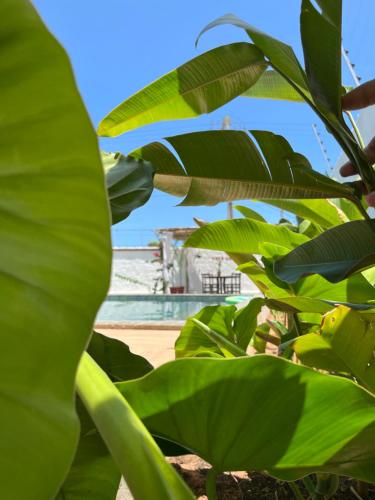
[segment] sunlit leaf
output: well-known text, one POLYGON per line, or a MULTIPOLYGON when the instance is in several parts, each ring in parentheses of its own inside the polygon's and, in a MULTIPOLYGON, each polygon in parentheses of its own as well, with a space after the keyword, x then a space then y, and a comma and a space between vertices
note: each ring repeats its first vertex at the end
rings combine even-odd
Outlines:
POLYGON ((246 470, 265 470, 278 478, 293 479, 315 471, 349 475, 362 480, 375 481, 373 463, 375 456, 375 409, 374 398, 367 392, 348 380, 318 373, 310 369, 273 356, 257 356, 229 359, 182 359, 167 364, 155 370, 141 379, 118 384, 118 388, 134 408, 150 431, 170 439, 192 450, 213 465, 217 471, 246 470))
POLYGON ((155 81, 124 101, 106 116, 99 125, 98 132, 100 136, 115 136, 130 130, 152 123, 164 120, 171 120, 194 117, 214 110, 241 94, 248 89, 257 81, 268 65, 261 51, 253 45, 246 43, 236 43, 215 48, 193 59, 155 81))
POLYGON ((95 134, 75 84, 69 61, 63 49, 43 24, 30 2, 25 0, 3 0, 0 4, 1 91, 0 95, 1 121, 0 166, 1 186, 0 235, 1 249, 0 272, 1 306, 0 396, 1 400, 0 423, 0 498, 38 500, 54 498, 70 467, 78 441, 79 425, 74 406, 75 375, 80 358, 88 342, 97 311, 106 294, 109 282, 111 253, 109 216, 104 184, 104 177, 95 134))
POLYGON ((375 392, 375 362, 373 354, 375 347, 375 315, 371 313, 361 313, 344 306, 340 306, 325 316, 320 334, 311 334, 300 337, 294 342, 294 349, 298 357, 304 364, 329 371, 339 371, 349 373, 356 377, 364 385, 375 392))
POLYGON ((294 283, 301 277, 317 273, 333 283, 341 281, 355 272, 375 264, 375 221, 364 221, 353 221, 328 230, 316 238, 305 243, 288 254, 275 262, 274 269, 277 276, 288 283, 294 283))
POLYGON ((174 148, 182 162, 182 166, 175 156, 163 143, 152 143, 132 152, 130 156, 151 162, 155 169, 154 186, 161 190, 177 196, 185 196, 182 205, 214 205, 220 202, 241 199, 279 199, 347 197, 351 198, 354 192, 352 188, 334 181, 312 170, 306 158, 294 152, 286 140, 282 137, 266 131, 252 131, 260 151, 247 132, 223 130, 190 133, 167 138, 168 143, 174 148))

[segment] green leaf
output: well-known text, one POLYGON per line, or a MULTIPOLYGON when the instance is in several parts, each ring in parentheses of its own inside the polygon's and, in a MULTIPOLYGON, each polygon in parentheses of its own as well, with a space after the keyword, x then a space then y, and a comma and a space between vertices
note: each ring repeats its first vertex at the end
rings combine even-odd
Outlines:
POLYGON ((273 298, 292 296, 294 295, 293 289, 276 278, 257 262, 250 262, 239 265, 238 270, 247 275, 248 277, 266 297, 273 298))
POLYGON ((296 91, 292 85, 279 73, 273 70, 269 70, 264 72, 256 83, 250 88, 242 94, 245 97, 266 99, 283 100, 295 102, 305 102, 300 93, 296 91))
POLYGON ((274 271, 279 278, 289 283, 294 283, 301 277, 316 273, 322 276, 331 282, 336 283, 356 272, 375 264, 375 221, 364 221, 352 221, 328 230, 316 238, 307 242, 275 262, 274 271))
POLYGON ((354 376, 373 392, 375 392, 375 364, 373 354, 375 347, 375 329, 374 325, 375 315, 370 313, 361 313, 344 306, 340 306, 324 317, 320 335, 314 334, 299 337, 294 344, 294 349, 298 357, 304 364, 325 370, 346 372, 354 376))
POLYGON ((288 45, 260 31, 232 14, 228 14, 214 21, 204 28, 198 38, 205 32, 219 25, 232 24, 245 30, 254 43, 263 53, 269 61, 270 65, 294 88, 324 122, 327 128, 335 137, 349 158, 358 167, 360 174, 369 190, 375 186, 375 174, 342 117, 340 101, 336 99, 341 91, 341 36, 341 0, 334 2, 327 0, 322 0, 323 14, 318 14, 309 0, 304 0, 302 4, 301 19, 301 32, 304 49, 305 59, 309 75, 309 81, 292 48, 288 45), (322 31, 323 43, 316 44, 317 24, 322 31), (316 15, 320 15, 321 19, 310 20, 316 15), (332 86, 330 84, 328 75, 332 76, 332 86), (327 47, 328 41, 333 45, 327 47), (327 50, 331 56, 326 56, 327 50))
POLYGON ((302 0, 301 11, 301 37, 304 51, 306 72, 311 93, 317 106, 325 112, 341 119, 341 45, 342 41, 341 32, 342 0, 318 0, 321 12, 317 10, 310 0, 302 0), (317 33, 319 33, 319 43, 317 43, 317 33))
POLYGON ((144 358, 136 354, 132 353, 127 345, 121 341, 106 336, 97 332, 93 332, 93 336, 87 349, 87 351, 96 362, 106 373, 112 381, 122 381, 140 377, 152 370, 153 366, 144 358))
POLYGON ((115 136, 125 132, 157 121, 190 118, 211 112, 241 94, 253 85, 265 70, 268 64, 260 50, 253 45, 241 42, 218 47, 193 59, 147 86, 123 102, 107 115, 99 125, 98 134, 102 136, 115 136))
POLYGON ((249 302, 246 306, 240 309, 236 313, 233 328, 235 332, 238 345, 243 349, 246 350, 253 336, 257 326, 257 317, 261 310, 264 303, 264 299, 257 297, 249 302))
POLYGON ((343 212, 349 221, 358 220, 363 220, 363 215, 359 210, 357 206, 352 202, 348 200, 343 198, 341 198, 337 199, 331 200, 338 208, 340 210, 343 212))
POLYGON ((151 431, 187 447, 212 464, 216 471, 247 470, 265 470, 274 476, 291 480, 315 471, 348 475, 365 481, 375 481, 373 463, 375 456, 375 400, 369 393, 348 380, 318 373, 310 369, 272 356, 260 355, 251 357, 228 359, 182 359, 167 364, 155 370, 141 379, 118 384, 119 389, 151 431))
POLYGON ((364 304, 371 300, 375 300, 375 288, 371 286, 367 280, 361 274, 356 274, 345 280, 332 284, 320 276, 316 275, 307 277, 299 280, 293 287, 296 295, 305 297, 316 298, 324 300, 329 300, 335 302, 342 302, 358 304, 364 304))
POLYGON ((268 299, 264 302, 270 309, 277 310, 290 313, 297 313, 301 312, 312 313, 318 313, 323 314, 331 310, 333 306, 321 300, 305 297, 294 296, 296 297, 283 297, 275 299, 268 299))
POLYGON ((283 137, 264 131, 251 131, 258 143, 261 153, 246 132, 223 130, 190 133, 167 138, 167 142, 174 148, 182 162, 184 169, 174 155, 166 146, 160 143, 152 143, 138 150, 132 152, 130 156, 143 159, 152 163, 156 171, 154 186, 161 190, 177 196, 186 196, 180 205, 214 205, 220 202, 239 199, 322 198, 352 197, 354 192, 352 188, 334 181, 312 170, 310 165, 303 156, 293 152, 292 148, 283 137))
MULTIPOLYGON (((344 212, 329 200, 325 199, 309 200, 258 200, 294 214, 302 218, 307 219, 326 229, 347 222, 349 219, 344 212)), ((355 207, 353 203, 346 200, 345 201, 349 204, 355 207)), ((359 218, 363 218, 361 215, 359 218)))
POLYGON ((311 99, 307 85, 306 76, 291 46, 284 43, 259 30, 232 14, 226 14, 207 25, 201 32, 198 37, 197 42, 204 33, 211 29, 220 25, 230 24, 236 26, 245 30, 254 43, 263 53, 268 59, 273 68, 292 84, 306 99, 311 99))
POLYGON ((257 212, 246 206, 243 206, 237 205, 233 207, 239 212, 246 218, 248 218, 256 220, 262 222, 267 222, 265 218, 263 217, 257 212))
POLYGON ((197 313, 194 317, 188 318, 177 339, 175 345, 175 352, 176 358, 200 356, 205 355, 217 355, 221 356, 225 355, 217 344, 202 331, 192 319, 197 319, 205 325, 220 334, 227 337, 230 341, 234 342, 235 336, 232 326, 236 310, 236 306, 206 306, 197 313))
POLYGON ((98 433, 94 431, 92 434, 81 436, 76 455, 68 476, 55 500, 116 500, 121 475, 106 447, 98 433))
POLYGON ((97 311, 106 294, 109 282, 111 252, 109 218, 102 167, 95 134, 76 87, 68 58, 56 40, 45 27, 29 1, 23 0, 5 0, 0 3, 1 64, 0 69, 1 88, 0 97, 2 136, 0 147, 1 194, 0 229, 1 252, 0 271, 1 307, 0 329, 1 334, 0 375, 1 410, 0 415, 1 496, 5 499, 24 499, 37 500, 54 498, 70 467, 78 441, 79 427, 73 401, 76 370, 82 353, 89 339, 97 311))
POLYGON ((102 158, 105 171, 107 189, 110 205, 113 225, 127 218, 133 210, 145 204, 151 196, 153 189, 153 179, 154 169, 149 163, 138 161, 130 157, 125 157, 119 153, 106 153, 102 152, 102 158))
POLYGON ((222 221, 214 222, 198 229, 186 240, 184 247, 203 248, 213 250, 219 250, 227 252, 240 253, 249 253, 260 254, 260 245, 266 242, 272 242, 276 241, 282 245, 290 249, 309 241, 309 239, 301 234, 293 232, 284 227, 256 221, 253 219, 234 219, 222 221))
POLYGON ((79 443, 73 463, 56 499, 57 500, 115 500, 118 492, 121 475, 107 448, 96 429, 94 424, 79 399, 77 397, 77 412, 80 418, 81 430, 79 443))
POLYGON ((129 488, 135 498, 151 498, 157 500, 193 500, 194 497, 181 478, 167 461, 151 436, 138 417, 107 376, 89 355, 85 353, 79 366, 77 377, 77 392, 111 453, 129 488))
POLYGON ((192 318, 192 322, 211 340, 217 345, 226 357, 232 357, 247 356, 246 352, 235 344, 228 340, 225 335, 222 335, 216 332, 196 318, 192 318))
POLYGON ((341 55, 342 33, 342 0, 318 0, 319 10, 314 6, 310 0, 302 0, 300 22, 301 20, 301 35, 308 83, 316 108, 350 159, 356 166, 368 189, 372 190, 375 186, 375 174, 372 168, 368 163, 359 145, 342 117, 341 104, 342 89, 341 84, 341 55), (316 43, 316 36, 319 32, 319 43, 316 43))

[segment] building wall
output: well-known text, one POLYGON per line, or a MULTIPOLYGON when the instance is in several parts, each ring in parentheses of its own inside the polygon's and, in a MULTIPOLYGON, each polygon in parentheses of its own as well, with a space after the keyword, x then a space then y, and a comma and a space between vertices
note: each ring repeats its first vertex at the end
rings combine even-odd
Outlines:
MULTIPOLYGON (((136 249, 131 248, 114 249, 110 293, 114 294, 119 293, 140 294, 151 293, 156 289, 159 294, 162 290, 162 265, 158 257, 159 251, 157 247, 141 247, 136 249)), ((236 265, 222 252, 211 251, 196 249, 183 249, 184 257, 176 256, 174 265, 169 272, 171 286, 184 286, 187 293, 202 293, 201 278, 201 273, 217 274, 219 269, 222 275, 226 275, 236 272, 236 265)), ((244 274, 241 279, 242 293, 248 293, 257 289, 244 274)))

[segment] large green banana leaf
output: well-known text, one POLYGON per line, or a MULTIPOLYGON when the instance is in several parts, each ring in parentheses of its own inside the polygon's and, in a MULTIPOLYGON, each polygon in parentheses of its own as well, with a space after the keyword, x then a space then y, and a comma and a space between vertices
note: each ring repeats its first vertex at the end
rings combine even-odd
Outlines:
POLYGON ((375 315, 371 313, 361 313, 344 306, 340 306, 324 317, 321 329, 321 334, 309 334, 298 338, 295 342, 293 347, 298 357, 304 364, 320 369, 348 373, 352 375, 370 390, 375 393, 375 365, 373 353, 375 349, 375 329, 374 325, 375 315))
POLYGON ((304 98, 304 100, 311 100, 311 96, 308 87, 305 73, 302 68, 291 46, 284 43, 259 30, 232 14, 227 14, 210 23, 202 30, 197 39, 197 43, 203 34, 213 28, 220 25, 230 24, 236 26, 245 30, 254 43, 263 53, 268 59, 272 67, 280 73, 304 98))
MULTIPOLYGON (((263 99, 280 100, 303 103, 305 100, 302 96, 281 74, 274 70, 269 70, 264 72, 256 83, 241 95, 244 97, 259 98, 263 99)), ((348 92, 353 87, 344 87, 348 92)))
MULTIPOLYGON (((80 440, 72 466, 56 500, 116 500, 120 477, 120 472, 103 440, 80 400, 77 397, 77 410, 80 420, 80 440)), ((153 369, 152 365, 144 358, 131 352, 126 344, 94 331, 87 351, 112 380, 121 381, 141 377, 153 369)))
POLYGON ((371 394, 348 380, 318 373, 310 369, 273 356, 259 355, 232 359, 183 359, 171 362, 155 370, 141 379, 118 384, 118 388, 134 408, 150 431, 183 445, 211 463, 217 472, 235 470, 265 470, 279 478, 294 479, 314 471, 321 471, 347 475, 367 481, 375 481, 375 399, 371 394))
POLYGON ((132 408, 120 394, 115 386, 104 372, 87 353, 84 353, 79 366, 77 376, 77 392, 111 454, 118 468, 126 480, 130 490, 136 500, 147 498, 158 500, 193 500, 193 495, 181 478, 167 461, 154 440, 132 408))
POLYGON ((256 83, 250 88, 242 94, 245 97, 259 98, 266 99, 283 100, 295 102, 305 102, 301 94, 294 89, 290 84, 281 74, 274 70, 270 70, 264 72, 256 83))
POLYGON ((342 117, 340 100, 341 86, 341 8, 342 0, 325 0, 321 0, 322 12, 318 12, 310 0, 303 0, 301 11, 301 35, 308 74, 303 70, 292 48, 284 43, 260 31, 232 14, 227 14, 212 22, 203 29, 198 38, 207 31, 219 25, 228 24, 234 25, 245 30, 254 43, 263 53, 269 61, 271 67, 278 72, 311 107, 323 121, 328 129, 335 137, 350 159, 357 165, 368 188, 375 187, 375 175, 369 165, 362 151, 342 117), (316 44, 317 26, 319 26, 319 43, 316 44))
POLYGON ((251 131, 262 153, 257 148, 247 133, 242 131, 207 131, 180 135, 167 138, 168 143, 174 148, 182 162, 183 167, 169 149, 161 143, 152 143, 130 154, 130 156, 151 162, 156 170, 154 183, 157 188, 177 196, 186 196, 181 205, 213 205, 220 202, 239 199, 321 198, 353 197, 352 188, 336 182, 312 170, 306 158, 294 152, 286 140, 282 137, 266 131, 251 131))
POLYGON ((102 136, 115 136, 125 132, 157 121, 189 118, 213 111, 239 95, 249 88, 257 81, 268 65, 261 51, 253 45, 246 43, 236 43, 215 48, 195 58, 157 80, 127 99, 107 115, 99 125, 98 134, 102 136))
MULTIPOLYGON (((341 224, 349 220, 345 213, 330 200, 326 199, 310 200, 258 200, 294 214, 300 217, 311 221, 325 229, 341 224)), ((351 205, 355 208, 354 204, 350 202, 351 205)))
POLYGON ((109 282, 111 253, 109 215, 104 185, 104 177, 95 134, 76 88, 68 59, 64 51, 43 24, 28 0, 3 0, 0 4, 0 101, 2 130, 0 148, 1 199, 0 224, 1 258, 0 262, 1 314, 0 392, 1 396, 0 427, 0 497, 6 499, 48 500, 56 495, 73 459, 78 440, 79 427, 73 397, 76 370, 82 353, 89 339, 97 311, 106 294, 109 282))
POLYGON ((119 486, 121 475, 106 446, 95 427, 95 426, 79 399, 77 397, 77 410, 80 420, 80 438, 74 460, 68 475, 63 484, 55 500, 116 500, 117 493, 119 486))
POLYGON ((254 219, 261 222, 267 222, 265 218, 257 212, 246 206, 237 205, 232 208, 234 208, 242 214, 245 218, 254 219))
POLYGON ((105 173, 108 197, 109 199, 113 225, 127 218, 133 210, 145 204, 151 196, 153 189, 153 180, 154 168, 147 162, 140 162, 130 157, 127 158, 119 153, 108 153, 102 152, 102 157, 105 173))
POLYGON ((128 346, 122 341, 108 337, 107 336, 94 331, 89 344, 87 351, 96 362, 105 372, 112 381, 121 381, 141 377, 153 369, 153 367, 146 359, 141 356, 131 352, 128 346))
POLYGON ((292 283, 304 276, 317 273, 333 283, 338 282, 358 271, 371 266, 375 264, 375 221, 361 220, 363 221, 354 221, 332 228, 315 238, 307 242, 275 262, 274 269, 277 276, 284 281, 292 283))
POLYGON ((261 253, 260 246, 265 242, 273 242, 277 241, 280 245, 290 249, 309 241, 309 238, 299 233, 294 232, 282 226, 278 226, 262 222, 252 219, 234 219, 228 220, 220 221, 205 225, 193 232, 185 242, 185 247, 203 248, 211 250, 219 250, 227 252, 240 253, 251 253, 257 254, 261 253))

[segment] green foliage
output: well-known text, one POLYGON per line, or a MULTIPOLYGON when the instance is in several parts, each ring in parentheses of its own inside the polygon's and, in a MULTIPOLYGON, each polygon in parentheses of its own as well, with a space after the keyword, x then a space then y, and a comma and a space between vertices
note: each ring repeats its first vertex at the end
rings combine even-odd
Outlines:
POLYGON ((98 134, 102 136, 114 136, 156 121, 188 118, 211 112, 245 91, 256 82, 267 67, 267 63, 261 51, 253 45, 246 43, 236 43, 216 48, 197 57, 162 77, 135 94, 118 106, 103 119, 98 128, 98 134))
POLYGON ((107 190, 112 217, 112 224, 115 224, 127 218, 133 210, 141 206, 147 202, 151 195, 153 190, 153 179, 154 169, 149 163, 138 161, 130 157, 127 158, 119 153, 114 154, 102 152, 102 159, 105 171, 107 190))
POLYGON ((348 474, 359 479, 370 481, 375 481, 373 462, 375 455, 375 408, 373 396, 350 381, 340 378, 320 374, 309 369, 275 357, 261 356, 227 359, 182 359, 167 364, 155 370, 142 379, 118 384, 118 388, 142 419, 150 431, 174 441, 192 450, 212 464, 216 472, 235 470, 266 470, 275 477, 292 480, 314 471, 319 471, 348 474))
POLYGON ((79 395, 102 437, 114 460, 126 481, 135 498, 155 498, 155 500, 190 500, 194 498, 190 491, 165 458, 153 439, 135 413, 107 376, 89 355, 85 353, 79 366, 77 378, 77 390, 79 395))
POLYGON ((260 246, 265 242, 271 243, 276 241, 283 246, 290 249, 309 241, 307 237, 301 234, 293 232, 285 227, 265 223, 252 219, 231 219, 233 220, 221 221, 209 224, 196 230, 185 242, 185 247, 203 248, 228 252, 257 254, 261 253, 260 246))
POLYGON ((152 143, 132 152, 129 156, 149 161, 156 170, 154 181, 155 187, 170 194, 185 197, 180 205, 214 205, 220 202, 239 199, 320 198, 335 198, 342 197, 353 198, 354 192, 352 188, 336 182, 312 170, 306 158, 295 152, 283 137, 266 131, 251 131, 257 143, 258 148, 247 132, 223 130, 190 133, 166 138, 167 142, 174 148, 183 164, 184 169, 172 152, 160 143, 152 143))
POLYGON ((95 134, 76 88, 67 56, 42 23, 32 5, 27 0, 3 0, 0 7, 0 25, 2 57, 0 102, 3 133, 0 147, 2 188, 0 225, 1 259, 0 287, 2 296, 0 376, 1 410, 0 415, 1 497, 5 499, 27 498, 31 500, 54 498, 75 454, 79 430, 73 396, 76 370, 82 353, 89 339, 96 312, 106 293, 109 282, 111 253, 107 203, 103 187, 104 179, 95 134))
POLYGON ((122 381, 143 376, 154 368, 145 358, 136 354, 132 353, 127 345, 119 340, 108 337, 97 332, 93 332, 87 351, 100 367, 102 368, 112 381, 122 381))
POLYGON ((362 221, 349 222, 326 231, 317 237, 303 244, 275 262, 274 270, 277 276, 284 281, 292 283, 304 276, 316 273, 334 283, 339 282, 356 272, 367 268, 375 264, 375 221, 362 221))
MULTIPOLYGON (((235 306, 208 306, 204 308, 195 315, 187 320, 176 341, 175 348, 176 358, 187 357, 200 357, 204 356, 217 357, 231 357, 239 355, 241 350, 246 351, 247 348, 257 325, 257 318, 263 303, 262 299, 255 298, 244 307, 237 311, 235 306)), ((247 354, 242 351, 241 355, 247 354)))
POLYGON ((304 364, 329 371, 349 373, 375 393, 375 366, 373 353, 375 349, 375 329, 374 325, 375 315, 371 313, 356 312, 345 306, 341 306, 325 316, 321 329, 321 334, 312 333, 298 338, 293 347, 298 357, 304 364))
MULTIPOLYGON (((295 151, 283 137, 266 131, 215 131, 186 134, 146 145, 127 156, 103 153, 101 163, 96 139, 74 83, 68 59, 27 0, 3 0, 0 9, 0 28, 3 59, 0 97, 4 132, 1 147, 2 188, 1 242, 2 338, 1 371, 1 496, 5 498, 115 500, 120 474, 124 476, 135 499, 193 499, 193 495, 162 454, 195 452, 212 464, 207 490, 211 499, 215 499, 215 474, 225 470, 261 470, 283 480, 294 480, 307 474, 318 473, 318 490, 330 495, 338 484, 328 474, 344 474, 363 481, 375 481, 375 401, 374 325, 374 224, 368 218, 355 186, 340 184, 314 171, 306 158, 295 151), (125 344, 94 332, 90 338, 94 318, 108 287, 110 271, 110 226, 102 166, 114 225, 149 200, 153 186, 184 199, 182 205, 209 205, 237 199, 257 199, 297 215, 298 224, 285 219, 273 226, 248 207, 238 207, 245 218, 206 224, 199 220, 200 228, 188 239, 186 246, 226 251, 263 293, 238 311, 235 306, 208 306, 187 321, 176 343, 176 357, 195 359, 179 359, 155 370, 146 359, 132 353, 125 344), (246 356, 249 344, 261 353, 271 345, 279 356, 246 356), (258 325, 256 318, 264 305, 271 310, 266 322, 258 325), (293 352, 307 366, 292 364, 293 352)), ((245 29, 253 42, 222 46, 196 57, 124 101, 103 120, 98 129, 102 135, 113 136, 156 121, 192 117, 212 111, 239 95, 308 102, 357 168, 368 190, 375 187, 375 175, 341 114, 341 2, 302 0, 301 33, 306 69, 301 66, 291 47, 229 14, 204 29, 230 23, 245 29)))

